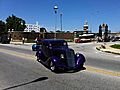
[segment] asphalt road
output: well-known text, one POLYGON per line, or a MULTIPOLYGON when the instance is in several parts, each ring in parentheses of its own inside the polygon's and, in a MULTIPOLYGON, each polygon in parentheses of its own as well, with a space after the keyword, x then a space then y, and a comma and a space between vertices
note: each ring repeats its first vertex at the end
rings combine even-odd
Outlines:
POLYGON ((98 69, 104 69, 105 71, 103 72, 107 72, 106 70, 110 70, 112 71, 119 72, 120 66, 119 67, 120 61, 118 60, 120 60, 119 56, 111 54, 109 54, 97 51, 94 47, 95 44, 74 44, 76 45, 70 44, 70 47, 75 49, 76 52, 79 51, 85 55, 87 61, 86 62, 85 64, 87 68, 87 66, 91 66, 97 68, 97 70, 92 70, 88 69, 84 70, 74 73, 66 73, 56 74, 47 69, 42 65, 36 61, 34 56, 35 52, 32 52, 30 46, 24 46, 25 49, 18 48, 19 46, 16 47, 16 48, 0 46, 0 90, 120 90, 120 77, 114 74, 109 75, 109 73, 97 72, 101 70, 98 69))
POLYGON ((102 68, 103 69, 115 71, 120 72, 120 55, 117 55, 109 53, 103 52, 96 50, 96 46, 100 44, 97 43, 88 43, 84 44, 78 44, 70 45, 71 49, 72 48, 77 52, 83 53, 85 55, 86 59, 86 63, 84 64, 98 68, 102 68))

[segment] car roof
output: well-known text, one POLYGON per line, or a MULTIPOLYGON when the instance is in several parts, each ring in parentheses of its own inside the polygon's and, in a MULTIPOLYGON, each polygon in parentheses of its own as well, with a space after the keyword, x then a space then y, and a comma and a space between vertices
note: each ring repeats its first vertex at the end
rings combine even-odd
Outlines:
POLYGON ((65 40, 61 39, 43 39, 45 40, 41 40, 41 42, 50 43, 59 42, 64 43, 62 42, 67 42, 65 40))

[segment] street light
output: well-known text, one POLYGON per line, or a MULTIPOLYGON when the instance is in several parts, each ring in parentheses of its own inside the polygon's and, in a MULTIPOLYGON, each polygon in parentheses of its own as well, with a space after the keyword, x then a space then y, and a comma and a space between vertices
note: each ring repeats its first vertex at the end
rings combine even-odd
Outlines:
POLYGON ((54 39, 56 39, 56 33, 57 29, 56 31, 57 27, 57 12, 58 6, 56 5, 54 6, 55 16, 55 30, 54 39))
POLYGON ((61 30, 62 32, 62 16, 63 14, 61 12, 60 17, 60 18, 61 30))
POLYGON ((56 5, 54 6, 55 14, 57 14, 57 12, 58 6, 56 5))

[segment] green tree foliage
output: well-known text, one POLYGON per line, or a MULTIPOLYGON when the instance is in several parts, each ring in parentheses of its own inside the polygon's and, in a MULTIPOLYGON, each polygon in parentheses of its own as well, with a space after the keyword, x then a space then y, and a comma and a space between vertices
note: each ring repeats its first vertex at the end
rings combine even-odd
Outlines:
POLYGON ((105 30, 105 36, 108 36, 108 25, 106 23, 105 30))
POLYGON ((15 31, 24 31, 25 27, 26 29, 25 21, 24 20, 13 15, 11 16, 9 16, 6 20, 6 27, 7 31, 8 29, 12 30, 13 29, 15 31))
POLYGON ((42 27, 41 29, 40 27, 40 32, 47 32, 46 28, 42 27))
POLYGON ((34 29, 33 31, 32 29, 31 33, 35 33, 34 29))
POLYGON ((1 21, 0 22, 0 34, 7 32, 5 30, 5 22, 1 21))

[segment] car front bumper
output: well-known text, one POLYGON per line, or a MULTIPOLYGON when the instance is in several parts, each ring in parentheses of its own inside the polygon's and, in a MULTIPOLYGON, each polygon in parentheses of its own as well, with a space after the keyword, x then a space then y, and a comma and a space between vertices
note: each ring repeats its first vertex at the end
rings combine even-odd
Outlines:
POLYGON ((66 65, 61 65, 56 67, 60 70, 69 71, 73 70, 72 71, 80 70, 84 67, 83 66, 77 65, 73 67, 65 66, 66 65))

